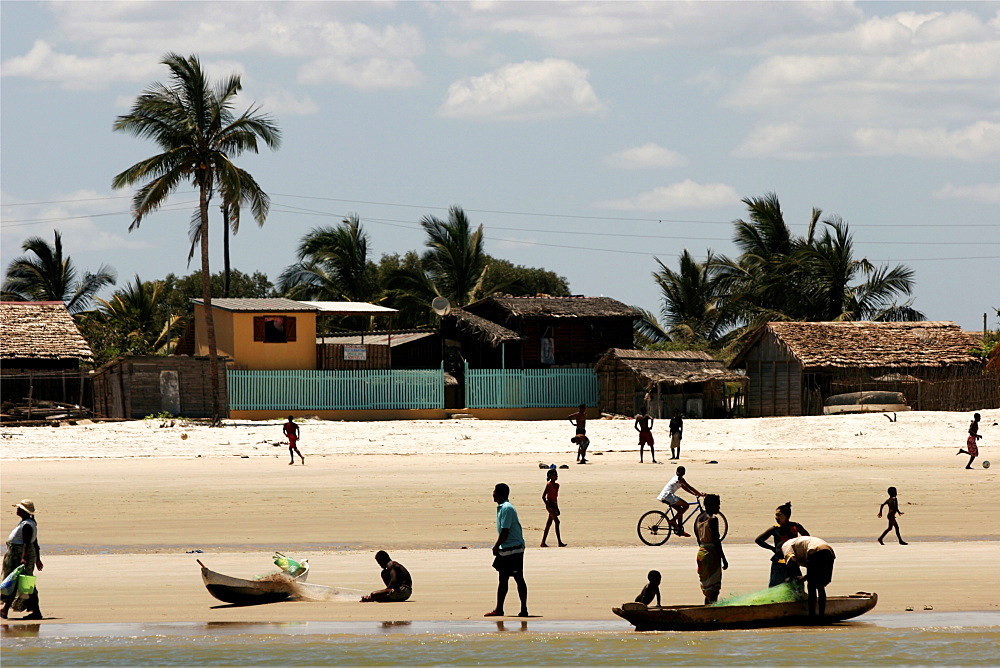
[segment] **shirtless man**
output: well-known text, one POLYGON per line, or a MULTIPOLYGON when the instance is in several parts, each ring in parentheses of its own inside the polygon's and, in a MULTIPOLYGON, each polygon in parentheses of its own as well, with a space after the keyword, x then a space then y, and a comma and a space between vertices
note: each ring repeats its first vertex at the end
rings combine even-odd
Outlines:
POLYGON ((412 592, 412 579, 407 569, 397 562, 390 559, 389 554, 379 549, 374 558, 382 569, 381 577, 386 587, 380 590, 376 590, 361 598, 361 602, 400 602, 408 600, 412 592))
POLYGON ((575 435, 586 435, 586 425, 587 417, 586 412, 587 408, 586 404, 579 404, 579 411, 568 416, 568 420, 575 428, 575 435))
POLYGON ((289 452, 291 460, 288 465, 294 465, 294 459, 296 453, 304 466, 304 457, 297 447, 297 442, 300 438, 300 428, 294 421, 293 416, 289 415, 287 421, 283 426, 283 434, 288 438, 289 446, 289 452))
POLYGON ((647 408, 643 406, 640 414, 635 416, 634 429, 639 432, 640 463, 643 462, 644 447, 647 443, 650 448, 652 463, 657 463, 655 457, 653 436, 651 431, 653 426, 654 420, 647 412, 647 408))
POLYGON ((981 417, 979 413, 975 413, 974 418, 970 424, 969 428, 966 449, 960 449, 957 454, 970 454, 970 459, 965 469, 972 469, 972 464, 979 454, 977 441, 983 437, 978 433, 979 424, 981 417))

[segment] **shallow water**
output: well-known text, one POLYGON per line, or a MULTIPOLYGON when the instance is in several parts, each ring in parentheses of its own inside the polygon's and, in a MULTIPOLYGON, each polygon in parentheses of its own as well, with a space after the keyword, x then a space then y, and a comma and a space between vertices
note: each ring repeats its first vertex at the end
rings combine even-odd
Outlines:
POLYGON ((901 664, 918 665, 997 665, 1000 661, 1000 613, 917 613, 910 615, 870 615, 863 621, 822 628, 805 627, 747 631, 636 633, 618 621, 574 622, 540 620, 489 622, 358 622, 2 625, 3 665, 259 665, 270 664, 305 665, 359 664, 370 665, 510 665, 705 664, 838 665, 901 664))

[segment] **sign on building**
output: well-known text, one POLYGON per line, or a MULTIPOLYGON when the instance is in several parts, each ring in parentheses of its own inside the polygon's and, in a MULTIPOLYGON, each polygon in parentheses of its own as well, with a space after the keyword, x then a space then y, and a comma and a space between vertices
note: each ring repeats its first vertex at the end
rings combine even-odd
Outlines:
POLYGON ((357 361, 366 361, 367 357, 367 349, 365 345, 344 344, 344 360, 357 361))

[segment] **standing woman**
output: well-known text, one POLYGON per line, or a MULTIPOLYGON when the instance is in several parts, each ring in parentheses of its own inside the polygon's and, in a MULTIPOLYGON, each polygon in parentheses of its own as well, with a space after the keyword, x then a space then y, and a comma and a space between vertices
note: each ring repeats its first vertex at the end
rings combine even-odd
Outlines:
MULTIPOLYGON (((7 541, 7 551, 3 558, 2 571, 3 579, 20 565, 24 566, 22 575, 32 575, 36 566, 40 572, 44 568, 39 553, 37 524, 34 517, 35 506, 32 500, 24 499, 14 506, 20 522, 10 534, 7 541)), ((28 597, 27 604, 28 615, 22 619, 36 620, 43 619, 40 609, 37 589, 28 597)), ((16 597, 16 593, 2 596, 2 610, 0 610, 0 617, 6 619, 12 603, 16 597)))
POLYGON ((541 497, 545 505, 548 516, 544 529, 543 535, 540 547, 548 547, 546 542, 550 528, 554 523, 557 540, 559 547, 564 547, 568 545, 561 540, 558 500, 559 485, 558 481, 558 474, 554 464, 547 470, 547 483, 544 489, 541 497))
POLYGON ((788 540, 801 536, 809 536, 808 531, 799 523, 790 521, 792 509, 790 501, 776 508, 775 515, 776 525, 761 533, 755 540, 757 545, 772 552, 770 575, 768 587, 772 587, 785 582, 787 578, 798 575, 798 572, 790 573, 785 561, 782 550, 782 545, 788 540), (773 546, 766 541, 773 537, 773 546))

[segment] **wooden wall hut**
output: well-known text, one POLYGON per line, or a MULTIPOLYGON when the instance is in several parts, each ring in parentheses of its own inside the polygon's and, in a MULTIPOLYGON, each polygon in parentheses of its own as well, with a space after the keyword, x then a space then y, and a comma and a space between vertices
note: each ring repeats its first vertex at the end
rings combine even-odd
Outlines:
POLYGON ((695 351, 656 351, 612 349, 607 351, 594 368, 599 380, 599 407, 603 412, 630 416, 638 414, 640 408, 645 404, 653 417, 670 417, 676 409, 691 417, 730 417, 747 381, 746 376, 727 369, 724 364, 707 353, 695 351), (733 391, 727 392, 727 383, 733 391))
POLYGON ((744 370, 750 381, 746 402, 749 417, 822 414, 824 401, 831 395, 868 390, 902 391, 913 410, 940 410, 961 411, 1000 406, 1000 380, 985 373, 982 361, 968 353, 974 342, 953 322, 776 322, 767 324, 755 332, 729 367, 744 370))
MULTIPOLYGON (((520 340, 520 345, 505 350, 505 367, 510 368, 591 367, 608 348, 630 348, 633 342, 633 321, 642 316, 639 310, 609 297, 554 297, 543 295, 532 297, 518 297, 494 295, 465 306, 461 311, 484 319, 514 333, 520 340)), ((476 356, 493 365, 496 360, 485 351, 476 356)))
POLYGON ((439 369, 442 361, 442 347, 440 333, 436 330, 414 330, 357 332, 322 336, 317 337, 317 370, 343 369, 439 369), (348 345, 354 350, 361 346, 365 347, 364 360, 347 359, 352 356, 344 350, 348 345))
POLYGON ((0 394, 5 405, 33 405, 40 401, 53 401, 67 404, 90 405, 89 372, 84 367, 93 362, 93 353, 63 302, 0 302, 0 394))
MULTIPOLYGON (((167 356, 132 356, 120 357, 104 365, 94 372, 94 410, 99 416, 112 418, 139 419, 165 412, 175 416, 194 418, 212 418, 212 403, 209 359, 205 357, 171 355, 167 356)), ((227 358, 220 358, 219 373, 220 408, 226 418, 228 405, 227 358)))

